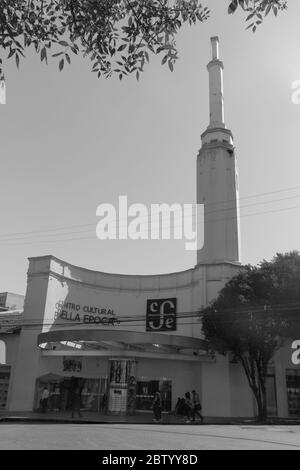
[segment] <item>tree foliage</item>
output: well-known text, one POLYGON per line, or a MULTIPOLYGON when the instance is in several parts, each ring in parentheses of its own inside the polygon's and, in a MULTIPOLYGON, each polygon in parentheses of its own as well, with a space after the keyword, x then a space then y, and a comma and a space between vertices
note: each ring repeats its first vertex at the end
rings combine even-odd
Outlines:
POLYGON ((109 77, 114 73, 118 73, 120 77, 135 72, 138 78, 149 58, 149 52, 163 55, 162 64, 167 63, 171 71, 178 56, 175 39, 176 34, 184 23, 194 24, 198 21, 202 22, 209 17, 209 9, 202 6, 199 0, 108 0, 1 0, 0 9, 0 47, 8 52, 8 58, 14 57, 18 67, 21 58, 28 47, 33 46, 40 55, 41 60, 47 62, 51 49, 57 49, 50 55, 57 58, 60 71, 65 64, 71 62, 71 55, 81 53, 92 61, 92 70, 99 76, 109 77))
MULTIPOLYGON (((70 63, 72 54, 81 54, 90 58, 93 72, 99 77, 109 77, 116 72, 121 80, 126 75, 134 73, 138 79, 149 59, 149 53, 162 55, 162 64, 167 64, 172 72, 178 56, 175 38, 184 23, 193 24, 205 21, 209 16, 209 9, 201 4, 199 0, 0 0, 0 49, 7 53, 6 58, 13 58, 19 68, 20 59, 25 56, 26 49, 33 46, 43 62, 47 63, 49 56, 56 58, 60 70, 70 63)), ((230 0, 229 13, 233 13, 241 6, 248 14, 247 21, 251 21, 249 25, 254 31, 265 15, 272 11, 277 14, 278 10, 286 8, 286 0, 230 0)), ((4 77, 2 68, 4 59, 0 56, 0 80, 4 77)))
POLYGON ((249 22, 247 29, 251 28, 254 33, 257 28, 263 21, 264 17, 268 15, 271 11, 277 17, 278 11, 287 10, 287 0, 231 0, 228 10, 229 14, 234 13, 240 6, 247 14, 246 22, 249 22))
POLYGON ((292 252, 284 255, 278 254, 271 262, 263 261, 258 267, 246 266, 233 279, 229 281, 221 291, 218 297, 203 313, 203 320, 202 327, 206 338, 209 342, 212 349, 222 354, 229 354, 242 365, 256 400, 260 419, 265 419, 267 414, 266 393, 266 379, 268 366, 275 352, 282 344, 282 339, 298 331, 300 326, 297 317, 300 311, 300 253, 292 252))

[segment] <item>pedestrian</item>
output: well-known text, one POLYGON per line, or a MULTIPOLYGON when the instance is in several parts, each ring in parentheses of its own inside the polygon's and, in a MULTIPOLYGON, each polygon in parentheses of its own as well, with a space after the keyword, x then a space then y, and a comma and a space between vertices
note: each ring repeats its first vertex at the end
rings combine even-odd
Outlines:
POLYGON ((193 407, 190 392, 186 392, 185 394, 184 401, 184 406, 186 419, 186 423, 190 423, 190 422, 192 415, 193 407))
POLYGON ((180 397, 178 397, 174 412, 175 415, 179 415, 181 414, 182 404, 182 398, 180 397))
POLYGON ((45 386, 43 390, 41 398, 41 402, 42 412, 44 413, 46 412, 48 408, 49 392, 48 388, 45 386))
POLYGON ((153 403, 152 405, 154 418, 153 421, 156 422, 160 422, 161 420, 161 396, 159 392, 157 392, 159 391, 155 392, 153 403))
POLYGON ((80 417, 82 417, 81 410, 80 412, 81 400, 81 390, 79 386, 76 386, 72 393, 71 398, 71 413, 72 419, 74 416, 74 414, 77 410, 79 418, 80 417))
POLYGON ((100 410, 104 413, 106 413, 107 409, 107 397, 106 393, 104 393, 101 400, 100 406, 100 410))
POLYGON ((198 393, 194 390, 192 392, 192 406, 193 404, 192 413, 192 420, 194 423, 196 416, 197 415, 200 419, 202 425, 204 419, 201 412, 202 408, 198 393))

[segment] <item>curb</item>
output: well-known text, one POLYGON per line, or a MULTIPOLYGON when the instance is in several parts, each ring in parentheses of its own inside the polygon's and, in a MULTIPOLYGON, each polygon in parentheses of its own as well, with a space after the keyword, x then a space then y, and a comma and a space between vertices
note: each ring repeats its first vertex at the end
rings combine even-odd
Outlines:
POLYGON ((181 426, 185 426, 189 425, 196 426, 218 425, 225 426, 247 426, 251 427, 264 426, 300 426, 300 420, 272 420, 262 423, 255 421, 247 421, 249 420, 241 421, 207 421, 202 424, 200 422, 190 423, 185 423, 184 421, 174 422, 164 421, 166 422, 157 423, 150 421, 138 421, 138 422, 123 420, 119 421, 101 420, 98 421, 89 419, 63 418, 47 417, 21 416, 13 416, 5 415, 0 417, 0 423, 36 423, 43 424, 41 423, 50 424, 81 424, 98 425, 96 424, 117 425, 158 425, 181 426))

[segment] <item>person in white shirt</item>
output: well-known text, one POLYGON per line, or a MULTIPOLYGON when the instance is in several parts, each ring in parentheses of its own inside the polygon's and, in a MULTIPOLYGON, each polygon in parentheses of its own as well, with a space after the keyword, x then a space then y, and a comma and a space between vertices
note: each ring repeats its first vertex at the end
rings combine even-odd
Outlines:
POLYGON ((48 407, 49 391, 47 387, 44 387, 42 394, 41 399, 42 412, 46 412, 48 407))

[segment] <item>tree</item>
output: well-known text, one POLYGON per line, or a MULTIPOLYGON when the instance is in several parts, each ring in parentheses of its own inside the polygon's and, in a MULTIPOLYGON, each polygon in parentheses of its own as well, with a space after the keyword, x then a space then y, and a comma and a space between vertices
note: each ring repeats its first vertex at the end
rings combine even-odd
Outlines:
MULTIPOLYGON (((25 50, 32 46, 39 55, 42 61, 47 63, 51 50, 51 56, 57 58, 60 71, 67 64, 71 64, 71 55, 81 53, 91 59, 93 72, 99 77, 109 77, 116 72, 121 80, 124 75, 135 73, 137 78, 144 69, 145 64, 149 62, 149 53, 162 54, 162 64, 167 64, 172 72, 178 56, 175 38, 184 23, 193 24, 207 20, 209 16, 209 9, 201 4, 199 0, 0 0, 0 48, 7 52, 7 59, 13 58, 18 68, 21 57, 25 57, 25 50)), ((233 13, 240 6, 256 21, 255 26, 261 22, 262 13, 268 14, 271 10, 276 14, 279 9, 283 9, 286 3, 282 0, 230 0, 229 13, 233 13)), ((4 78, 2 67, 4 59, 0 57, 0 80, 4 78)))
POLYGON ((277 254, 271 262, 264 261, 258 266, 254 267, 250 265, 246 266, 226 284, 215 301, 202 312, 202 328, 212 350, 224 355, 229 354, 242 365, 250 387, 256 400, 258 411, 258 418, 263 421, 267 418, 266 384, 267 369, 271 359, 282 344, 283 337, 293 336, 293 332, 299 331, 299 321, 296 314, 300 312, 300 255, 297 251, 285 254, 277 254))
POLYGON ((60 71, 65 64, 71 62, 71 54, 81 53, 91 59, 93 72, 100 76, 110 77, 114 73, 118 73, 120 78, 134 72, 138 78, 149 58, 149 52, 163 55, 162 64, 168 63, 170 69, 173 70, 174 63, 178 57, 175 40, 175 35, 184 23, 194 24, 198 21, 202 22, 209 17, 209 9, 201 5, 199 0, 109 0, 1 0, 0 13, 0 46, 8 52, 8 58, 14 57, 18 67, 21 58, 28 47, 33 46, 40 55, 41 60, 47 62, 50 49, 58 48, 51 56, 58 58, 60 71))
POLYGON ((240 7, 245 11, 246 11, 248 15, 245 22, 249 22, 247 29, 251 28, 254 33, 257 28, 263 21, 264 17, 268 15, 272 11, 276 17, 278 13, 278 11, 287 10, 287 0, 231 0, 228 10, 229 14, 233 13, 240 7))

